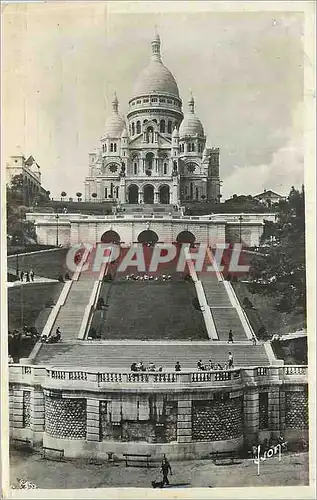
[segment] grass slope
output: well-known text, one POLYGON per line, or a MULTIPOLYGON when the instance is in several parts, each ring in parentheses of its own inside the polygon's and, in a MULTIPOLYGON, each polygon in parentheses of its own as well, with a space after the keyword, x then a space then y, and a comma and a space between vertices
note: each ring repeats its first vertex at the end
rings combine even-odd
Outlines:
POLYGON ((182 339, 197 340, 208 340, 202 314, 193 307, 192 300, 196 295, 195 286, 181 279, 169 282, 151 282, 117 281, 110 286, 105 283, 101 291, 101 295, 108 306, 105 312, 98 312, 93 325, 96 329, 100 328, 102 338, 107 339, 169 340, 178 340, 182 339))
MULTIPOLYGON (((25 255, 19 255, 18 259, 19 269, 26 272, 33 268, 35 275, 55 279, 57 279, 59 275, 64 275, 68 271, 66 265, 66 257, 68 250, 67 248, 56 249, 56 250, 38 253, 32 253, 25 255)), ((9 256, 7 259, 7 264, 8 268, 16 269, 17 258, 14 256, 9 256)))

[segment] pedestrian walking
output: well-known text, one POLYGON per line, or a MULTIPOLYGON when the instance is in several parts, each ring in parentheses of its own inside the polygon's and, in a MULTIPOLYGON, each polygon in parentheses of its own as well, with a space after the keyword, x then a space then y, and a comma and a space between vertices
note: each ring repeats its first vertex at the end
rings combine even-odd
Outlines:
POLYGON ((228 355, 228 369, 232 369, 233 367, 233 356, 231 352, 229 352, 228 355))
POLYGON ((34 272, 32 268, 29 273, 30 278, 33 283, 34 281, 34 272))
POLYGON ((30 279, 29 272, 26 272, 26 274, 25 272, 26 282, 30 282, 30 279))
POLYGON ((231 329, 230 328, 228 335, 228 343, 233 343, 233 333, 231 329))
POLYGON ((175 371, 180 372, 181 370, 181 366, 178 360, 175 365, 175 371))
POLYGON ((24 273, 22 270, 20 273, 20 281, 23 282, 24 277, 24 273))
POLYGON ((168 485, 170 484, 168 478, 169 471, 172 476, 172 471, 171 466, 169 462, 166 457, 167 456, 164 456, 161 467, 161 469, 163 476, 162 482, 162 486, 163 488, 165 484, 168 485))

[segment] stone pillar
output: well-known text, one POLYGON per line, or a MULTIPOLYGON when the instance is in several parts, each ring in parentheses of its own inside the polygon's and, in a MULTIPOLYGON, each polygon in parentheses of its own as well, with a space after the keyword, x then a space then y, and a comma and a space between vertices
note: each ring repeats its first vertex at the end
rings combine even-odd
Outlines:
POLYGON ((122 204, 124 204, 126 200, 125 197, 125 178, 123 177, 120 178, 119 191, 119 202, 122 204))
POLYGON ((98 201, 102 201, 104 198, 104 193, 102 193, 102 185, 100 181, 98 181, 96 185, 97 195, 97 199, 98 201))
POLYGON ((268 395, 268 408, 269 424, 269 428, 274 435, 278 436, 280 432, 280 409, 279 392, 279 388, 272 386, 268 395))
POLYGON ((259 429, 259 394, 256 389, 246 392, 244 395, 244 436, 246 444, 251 445, 256 441, 257 441, 259 429))
POLYGON ((44 395, 42 390, 35 388, 31 395, 31 430, 35 433, 42 433, 44 430, 45 415, 44 400, 44 395))
POLYGON ((154 203, 159 203, 159 193, 160 192, 156 191, 154 193, 154 203))
POLYGON ((99 418, 99 400, 93 399, 87 399, 87 424, 86 437, 87 441, 99 442, 100 437, 99 418))
POLYGON ((12 427, 15 428, 23 428, 23 390, 21 389, 15 389, 14 392, 13 397, 13 401, 12 422, 12 427))
POLYGON ((143 193, 142 188, 139 188, 138 197, 138 204, 142 204, 143 202, 143 193))
POLYGON ((85 183, 85 200, 88 201, 90 200, 90 183, 86 182, 85 183))
POLYGON ((188 399, 182 399, 178 401, 177 431, 177 439, 178 443, 190 443, 192 440, 192 401, 188 399))

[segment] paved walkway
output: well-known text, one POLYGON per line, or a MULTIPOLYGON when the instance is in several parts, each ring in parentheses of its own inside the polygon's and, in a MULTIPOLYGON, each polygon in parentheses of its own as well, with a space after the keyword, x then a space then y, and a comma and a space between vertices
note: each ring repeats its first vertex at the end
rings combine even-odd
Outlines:
MULTIPOLYGON (((66 462, 59 462, 40 459, 40 454, 36 453, 29 455, 12 450, 10 458, 10 466, 11 484, 15 486, 19 477, 35 483, 37 487, 46 489, 59 488, 67 489, 129 487, 150 488, 152 493, 159 491, 151 488, 151 481, 160 479, 159 463, 153 464, 154 468, 149 470, 135 467, 127 468, 121 462, 117 466, 102 462, 98 465, 89 465, 86 460, 74 460, 66 462)), ((252 460, 240 460, 237 464, 216 466, 211 460, 181 461, 171 463, 173 474, 170 478, 170 490, 199 487, 224 489, 225 487, 290 486, 308 485, 309 478, 308 469, 308 453, 294 454, 288 454, 282 455, 282 460, 278 463, 278 458, 274 457, 261 464, 260 476, 257 476, 257 467, 252 460)), ((225 498, 235 498, 233 491, 225 498)), ((150 498, 159 498, 159 494, 150 498)), ((284 498, 290 498, 286 492, 284 498)), ((211 494, 215 496, 215 491, 211 494)))
POLYGON ((59 281, 55 279, 46 278, 37 276, 38 277, 34 277, 34 281, 26 282, 27 281, 20 282, 22 281, 18 280, 14 282, 7 282, 7 287, 9 288, 14 287, 18 287, 23 285, 26 286, 30 286, 36 283, 55 283, 59 281))

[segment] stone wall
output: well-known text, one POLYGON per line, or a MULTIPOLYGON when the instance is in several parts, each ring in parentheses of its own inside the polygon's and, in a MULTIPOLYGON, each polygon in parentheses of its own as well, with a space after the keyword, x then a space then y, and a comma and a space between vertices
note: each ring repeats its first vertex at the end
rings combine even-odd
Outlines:
POLYGON ((45 430, 48 435, 55 437, 66 439, 86 439, 86 400, 84 399, 61 398, 45 395, 45 430))
POLYGON ((307 391, 299 391, 293 392, 289 391, 285 391, 285 429, 308 429, 308 396, 307 391))
POLYGON ((219 441, 231 439, 238 437, 243 433, 243 419, 242 415, 243 405, 243 398, 239 397, 230 399, 229 394, 224 394, 211 401, 193 401, 192 406, 192 441, 219 441))
POLYGON ((23 427, 26 428, 30 427, 31 421, 31 392, 29 391, 23 391, 23 427))

